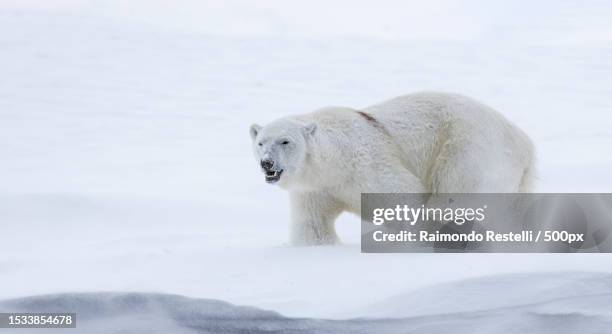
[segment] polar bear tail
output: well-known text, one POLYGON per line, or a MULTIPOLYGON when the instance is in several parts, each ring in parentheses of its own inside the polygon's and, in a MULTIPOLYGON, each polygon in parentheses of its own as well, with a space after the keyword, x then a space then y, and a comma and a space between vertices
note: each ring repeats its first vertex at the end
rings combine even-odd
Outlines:
POLYGON ((519 192, 522 193, 527 193, 533 191, 536 175, 535 176, 534 166, 530 166, 525 169, 525 170, 519 186, 519 192))
POLYGON ((524 170, 520 183, 519 188, 519 192, 523 193, 532 192, 534 188, 537 177, 537 173, 535 165, 535 155, 533 146, 530 142, 529 153, 529 162, 527 166, 524 170))

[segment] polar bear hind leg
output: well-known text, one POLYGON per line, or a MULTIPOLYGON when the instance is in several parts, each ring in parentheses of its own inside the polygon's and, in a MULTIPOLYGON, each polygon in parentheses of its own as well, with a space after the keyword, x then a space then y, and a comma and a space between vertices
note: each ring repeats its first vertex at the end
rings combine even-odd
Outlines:
POLYGON ((528 168, 511 154, 493 145, 489 146, 483 144, 448 141, 443 145, 433 164, 430 174, 429 181, 431 193, 510 193, 522 191, 526 186, 528 168))

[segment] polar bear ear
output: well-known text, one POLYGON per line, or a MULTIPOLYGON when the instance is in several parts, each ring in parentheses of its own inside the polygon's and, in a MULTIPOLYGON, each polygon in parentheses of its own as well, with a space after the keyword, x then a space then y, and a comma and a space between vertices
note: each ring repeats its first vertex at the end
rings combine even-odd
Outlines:
POLYGON ((257 124, 254 124, 250 126, 250 135, 252 140, 254 140, 261 129, 262 128, 261 126, 257 124))
POLYGON ((311 123, 304 126, 303 131, 305 135, 312 135, 315 133, 317 126, 315 123, 311 123))

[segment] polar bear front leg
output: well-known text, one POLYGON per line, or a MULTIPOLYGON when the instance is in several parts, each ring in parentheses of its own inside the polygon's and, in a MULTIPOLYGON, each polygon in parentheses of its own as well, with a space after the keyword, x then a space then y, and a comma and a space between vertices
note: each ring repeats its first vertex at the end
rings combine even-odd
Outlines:
POLYGON ((325 245, 334 244, 338 242, 334 224, 335 220, 342 211, 341 205, 333 198, 325 193, 313 192, 290 192, 291 214, 290 236, 291 244, 299 246, 318 245, 325 245))

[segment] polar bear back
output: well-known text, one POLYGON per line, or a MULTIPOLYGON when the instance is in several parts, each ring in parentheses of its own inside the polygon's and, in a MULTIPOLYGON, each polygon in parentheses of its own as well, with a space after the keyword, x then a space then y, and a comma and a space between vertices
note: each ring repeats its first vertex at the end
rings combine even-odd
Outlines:
MULTIPOLYGON (((401 96, 367 108, 364 110, 379 121, 396 141, 403 151, 415 165, 415 173, 425 179, 438 159, 445 159, 439 155, 444 147, 452 146, 464 152, 453 152, 457 154, 464 153, 464 159, 469 159, 493 166, 498 166, 504 162, 514 164, 517 169, 532 168, 534 157, 533 146, 527 135, 495 110, 473 99, 457 94, 425 92, 401 96)), ((499 174, 500 169, 492 168, 489 172, 499 174)))

